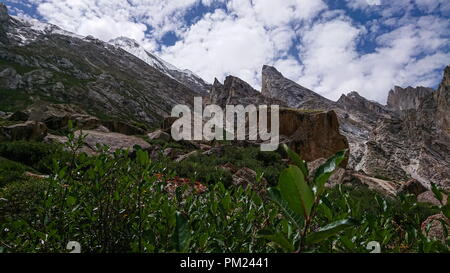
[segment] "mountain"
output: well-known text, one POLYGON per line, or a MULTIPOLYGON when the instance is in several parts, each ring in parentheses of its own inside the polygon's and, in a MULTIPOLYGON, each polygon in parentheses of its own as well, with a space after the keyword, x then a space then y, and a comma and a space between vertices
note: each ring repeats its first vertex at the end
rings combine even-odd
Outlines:
POLYGON ((139 58, 168 76, 171 77, 200 95, 204 96, 208 94, 209 90, 211 89, 211 85, 207 83, 202 79, 191 71, 186 69, 182 70, 167 62, 146 50, 141 46, 134 40, 126 37, 120 37, 109 41, 109 43, 113 45, 123 49, 129 53, 139 58))
MULTIPOLYGON (((98 129, 126 134, 142 135, 150 127, 158 127, 174 105, 181 104, 193 105, 193 97, 201 95, 206 98, 206 102, 223 106, 227 104, 277 104, 281 106, 280 117, 282 132, 294 146, 295 150, 301 152, 308 161, 315 161, 320 157, 326 158, 338 150, 349 147, 350 153, 346 173, 360 177, 371 177, 400 184, 413 179, 429 188, 432 182, 450 188, 450 93, 450 67, 446 67, 442 82, 437 90, 421 87, 395 88, 390 91, 387 106, 368 100, 354 91, 341 96, 338 101, 331 101, 285 77, 273 67, 265 65, 262 69, 262 88, 260 92, 241 79, 229 75, 222 84, 216 79, 211 86, 189 71, 178 69, 142 48, 134 41, 127 38, 119 38, 106 43, 89 36, 82 37, 50 24, 9 16, 5 6, 0 4, 0 118, 12 117, 22 121, 35 121, 45 123, 49 130, 57 130, 69 119, 74 119, 89 129, 98 129)), ((34 125, 30 123, 25 125, 31 130, 34 125)))
POLYGON ((324 104, 328 107, 334 104, 332 101, 328 100, 314 92, 286 78, 272 66, 264 65, 262 69, 262 87, 261 94, 266 97, 273 98, 283 101, 290 107, 295 108, 323 109, 324 104))
POLYGON ((273 67, 264 66, 262 72, 263 83, 262 94, 271 97, 276 97, 285 102, 289 107, 314 110, 318 109, 331 110, 335 111, 339 120, 341 133, 348 138, 350 149, 350 157, 349 168, 357 172, 362 172, 367 175, 397 182, 404 182, 414 178, 429 188, 432 182, 445 187, 450 187, 450 132, 450 83, 450 67, 446 68, 443 81, 437 91, 422 87, 404 89, 397 87, 389 93, 388 105, 384 105, 365 99, 355 91, 343 96, 336 102, 331 101, 304 87, 286 78, 273 67))
POLYGON ((406 110, 411 109, 418 109, 422 100, 427 96, 431 94, 434 90, 430 88, 420 87, 413 88, 413 87, 402 88, 397 86, 395 86, 393 90, 390 91, 388 96, 387 107, 393 110, 398 111, 406 110))
POLYGON ((38 101, 48 101, 58 103, 69 103, 77 105, 91 114, 104 118, 112 118, 153 125, 157 125, 163 117, 169 114, 173 106, 180 103, 191 105, 197 92, 179 81, 122 49, 89 36, 83 37, 65 31, 54 25, 8 16, 5 5, 1 5, 0 12, 1 27, 0 32, 0 85, 1 111, 12 111, 19 110, 38 101))

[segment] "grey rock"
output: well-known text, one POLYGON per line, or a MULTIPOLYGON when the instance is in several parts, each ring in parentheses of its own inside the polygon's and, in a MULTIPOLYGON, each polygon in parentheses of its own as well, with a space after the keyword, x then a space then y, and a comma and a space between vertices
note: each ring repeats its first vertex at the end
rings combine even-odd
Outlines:
POLYGON ((423 98, 431 94, 435 91, 431 88, 419 87, 414 88, 412 87, 402 88, 398 86, 395 86, 394 89, 389 92, 387 103, 387 107, 393 110, 398 111, 413 109, 417 110, 418 109, 423 98))
POLYGON ((171 140, 171 136, 167 133, 161 130, 157 130, 148 134, 147 135, 150 140, 158 140, 169 141, 171 140))

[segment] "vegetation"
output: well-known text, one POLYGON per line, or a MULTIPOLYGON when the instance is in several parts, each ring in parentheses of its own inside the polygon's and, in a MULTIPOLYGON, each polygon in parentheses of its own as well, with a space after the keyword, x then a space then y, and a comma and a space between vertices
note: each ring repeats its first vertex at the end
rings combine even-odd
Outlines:
MULTIPOLYGON (((418 205, 413 195, 402 196, 397 200, 389 200, 363 187, 352 188, 343 186, 327 189, 325 183, 345 156, 345 152, 338 153, 319 168, 311 179, 305 162, 290 150, 286 151, 294 165, 280 167, 283 152, 262 154, 255 148, 226 147, 222 157, 198 155, 188 159, 183 167, 174 166, 167 160, 152 161, 148 153, 142 150, 132 153, 121 150, 109 155, 106 147, 97 147, 99 154, 93 157, 77 152, 83 142, 83 136, 76 138, 71 131, 64 149, 33 143, 0 143, 1 156, 9 159, 0 159, 0 177, 5 174, 18 175, 3 180, 0 190, 0 252, 68 252, 66 246, 69 241, 80 242, 82 252, 300 252, 369 252, 367 246, 372 240, 380 243, 383 252, 449 252, 449 239, 445 242, 430 240, 421 232, 421 223, 429 216, 441 212, 448 216, 448 203, 438 207, 418 205), (177 187, 174 192, 168 190, 169 180, 184 168, 196 170, 200 177, 212 167, 226 162, 263 170, 274 165, 279 174, 279 180, 273 183, 267 195, 231 186, 225 174, 216 174, 205 180, 208 184, 205 193, 195 193, 190 182, 177 187), (49 180, 21 177, 23 170, 31 168, 51 174, 49 180), (41 167, 40 162, 48 162, 52 162, 41 167), (12 159, 26 164, 12 163, 12 159)), ((192 171, 186 170, 187 178, 198 179, 192 171)), ((434 187, 436 198, 443 200, 441 191, 434 187)))

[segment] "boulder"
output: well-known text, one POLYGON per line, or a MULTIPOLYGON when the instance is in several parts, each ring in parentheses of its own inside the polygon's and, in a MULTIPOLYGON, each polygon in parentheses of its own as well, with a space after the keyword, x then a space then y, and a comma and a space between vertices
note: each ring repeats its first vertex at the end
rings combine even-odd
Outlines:
POLYGON ((356 173, 352 176, 356 179, 353 181, 359 182, 359 183, 367 186, 372 190, 376 191, 388 197, 395 197, 397 193, 398 185, 394 182, 376 178, 371 177, 361 174, 356 173))
POLYGON ((17 111, 8 117, 8 120, 13 121, 28 121, 29 117, 29 113, 25 111, 17 111))
POLYGON ((238 167, 233 164, 229 162, 225 164, 218 167, 229 172, 232 174, 236 173, 239 169, 238 167))
MULTIPOLYGON (((306 111, 291 109, 280 109, 280 135, 286 136, 288 139, 286 142, 293 150, 300 154, 305 161, 310 162, 323 158, 328 158, 332 156, 337 152, 349 148, 347 138, 340 134, 339 128, 339 124, 335 111, 324 112, 320 111, 306 111)), ((347 164, 347 160, 340 165, 345 168, 347 164)))
POLYGON ((194 151, 190 152, 186 154, 179 156, 175 159, 175 162, 179 162, 177 163, 181 162, 194 155, 197 154, 197 151, 194 151))
POLYGON ((141 135, 146 134, 144 130, 136 126, 122 121, 116 120, 112 121, 105 121, 101 123, 111 131, 127 135, 141 135))
MULTIPOLYGON (((95 151, 97 144, 101 145, 105 145, 109 146, 110 150, 108 151, 113 152, 119 149, 124 149, 133 150, 136 145, 140 146, 144 150, 148 149, 151 147, 149 143, 140 138, 134 136, 130 136, 118 133, 106 133, 97 131, 89 130, 83 130, 82 134, 86 136, 85 141, 86 146, 95 151)), ((74 134, 77 136, 82 132, 78 131, 74 134)))
POLYGON ((170 160, 174 160, 178 158, 183 155, 183 152, 177 149, 171 148, 169 147, 164 150, 162 154, 163 156, 172 159, 170 160))
POLYGON ((423 185, 423 184, 418 181, 414 179, 412 179, 408 181, 401 186, 398 191, 399 194, 413 194, 417 196, 429 190, 423 185))
POLYGON ((44 123, 40 122, 30 121, 25 122, 9 126, 0 127, 0 141, 12 141, 23 140, 32 141, 30 140, 36 141, 40 141, 44 139, 47 134, 48 129, 44 123))
MULTIPOLYGON (((426 203, 437 206, 440 206, 441 204, 432 191, 427 191, 422 193, 417 196, 417 202, 424 203, 426 203)), ((447 198, 448 198, 444 193, 443 196, 443 203, 446 204, 447 202, 447 198)))
POLYGON ((171 136, 167 133, 162 130, 157 130, 148 134, 147 135, 150 140, 162 140, 167 142, 171 140, 171 136))
POLYGON ((258 193, 262 194, 266 193, 267 186, 267 182, 263 177, 260 181, 256 181, 257 176, 256 172, 248 168, 243 168, 239 169, 232 177, 232 184, 237 187, 242 186, 245 190, 249 188, 258 193))
POLYGON ((446 229, 450 229, 450 223, 449 219, 442 214, 437 214, 429 217, 422 223, 421 228, 422 231, 424 235, 428 238, 432 240, 437 240, 442 242, 445 243, 447 238, 446 237, 444 227, 443 225, 446 224, 447 225, 446 229))

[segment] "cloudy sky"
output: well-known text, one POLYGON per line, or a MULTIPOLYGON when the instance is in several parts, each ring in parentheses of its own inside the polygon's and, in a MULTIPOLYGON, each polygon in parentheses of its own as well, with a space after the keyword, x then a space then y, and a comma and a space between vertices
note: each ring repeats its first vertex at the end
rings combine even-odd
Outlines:
POLYGON ((220 81, 230 74, 241 77, 256 88, 261 86, 261 69, 263 64, 273 65, 287 77, 335 101, 343 93, 357 91, 367 98, 384 103, 388 92, 394 85, 436 87, 441 79, 443 68, 450 63, 450 0, 216 0, 11 0, 5 1, 12 13, 21 16, 32 17, 55 24, 65 29, 81 35, 91 35, 106 41, 121 36, 126 36, 135 39, 150 51, 179 67, 192 70, 210 83, 216 76, 220 81))

